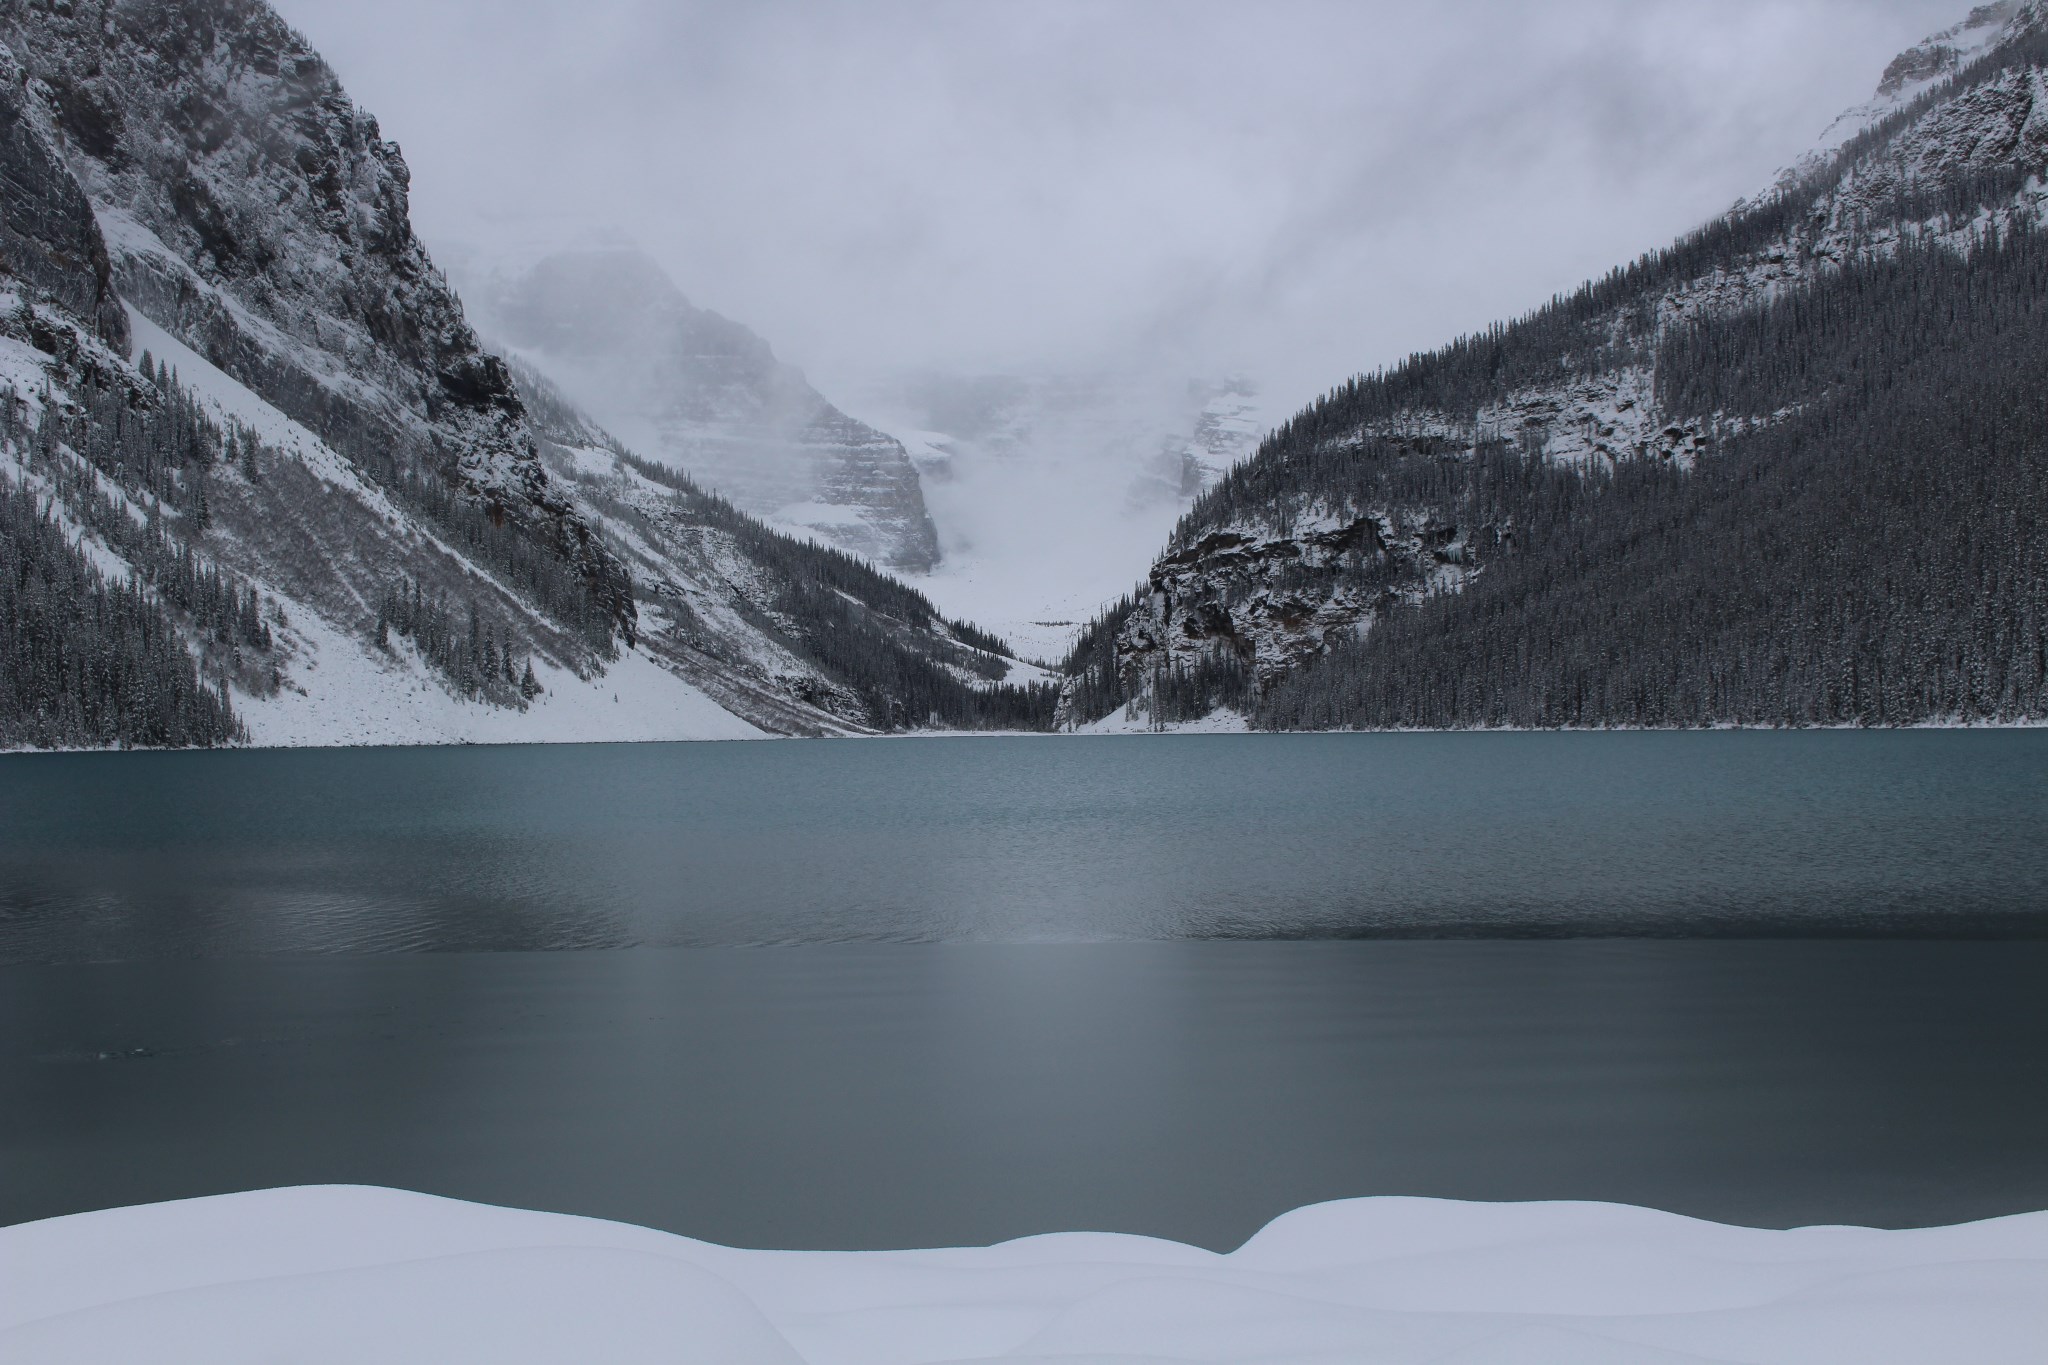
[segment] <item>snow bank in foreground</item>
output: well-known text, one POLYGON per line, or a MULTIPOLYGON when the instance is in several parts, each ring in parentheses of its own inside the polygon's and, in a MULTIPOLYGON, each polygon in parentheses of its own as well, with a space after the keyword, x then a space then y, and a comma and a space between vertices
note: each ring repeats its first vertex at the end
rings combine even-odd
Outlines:
POLYGON ((0 1230, 0 1360, 62 1365, 145 1359, 161 1365, 358 1365, 693 1362, 722 1365, 909 1365, 991 1359, 1164 1365, 1193 1362, 1497 1365, 1693 1365, 2039 1363, 2048 1334, 2048 1213, 1906 1233, 1833 1228, 1759 1232, 1602 1204, 1487 1205, 1389 1197, 1313 1206, 1282 1217, 1230 1256, 1142 1238, 1090 1233, 1035 1237, 988 1248, 899 1253, 739 1252, 622 1224, 486 1207, 380 1189, 319 1186, 78 1215, 0 1230))

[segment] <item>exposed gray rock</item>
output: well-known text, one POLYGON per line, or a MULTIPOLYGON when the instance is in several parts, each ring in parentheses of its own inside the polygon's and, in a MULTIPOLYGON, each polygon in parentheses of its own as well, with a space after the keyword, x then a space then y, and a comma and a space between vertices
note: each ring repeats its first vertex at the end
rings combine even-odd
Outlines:
POLYGON ((3 0, 0 36, 11 46, 99 217, 116 286, 130 304, 376 475, 399 454, 429 463, 580 570, 601 608, 631 637, 633 598, 623 569, 566 499, 551 488, 503 363, 485 353, 409 222, 407 165, 372 117, 355 106, 323 60, 261 0, 3 0))
POLYGON ((559 252, 516 274, 490 274, 463 281, 466 295, 493 341, 526 358, 637 450, 690 475, 770 522, 791 527, 893 568, 928 572, 940 554, 915 467, 899 441, 846 415, 821 396, 796 368, 778 360, 766 341, 739 323, 693 305, 656 262, 634 249, 559 252))
MULTIPOLYGON (((1547 379, 1534 383, 1473 382, 1458 405, 1422 401, 1373 409, 1363 419, 1306 414, 1314 433, 1255 456, 1243 466, 1277 494, 1200 500, 1136 594, 1084 637, 1060 717, 1063 724, 1089 724, 1112 693, 1144 702, 1155 677, 1224 659, 1261 687, 1347 636, 1368 632, 1389 600, 1458 590, 1515 539, 1512 526, 1460 526, 1455 478, 1434 493, 1362 504, 1272 473, 1313 443, 1318 460, 1410 458, 1416 468, 1456 469, 1490 447, 1512 447, 1557 466, 1598 472, 1643 457, 1689 468, 1713 440, 1782 421, 1792 414, 1673 413, 1659 403, 1658 348, 1668 329, 1782 302, 1857 259, 1880 258, 1912 240, 1968 254, 1994 233, 2048 219, 2048 68, 2043 63, 2048 4, 2008 2, 1983 6, 1891 63, 1872 102, 1847 112, 1775 188, 1736 207, 1726 222, 1766 225, 1707 257, 1680 257, 1687 273, 1663 277, 1649 271, 1606 292, 1600 312, 1569 336, 1559 333, 1547 379), (1953 211, 1931 188, 1985 185, 1986 201, 1953 211), (1083 686, 1081 669, 1103 670, 1105 656, 1121 687, 1083 686), (1374 536, 1335 551, 1329 537, 1364 533, 1374 536)), ((1416 364, 1455 366, 1442 352, 1416 364)))
POLYGON ((1996 30, 2009 23, 2020 6, 2016 0, 2002 0, 1976 7, 1962 23, 1930 38, 1902 53, 1887 65, 1876 91, 1880 99, 1896 96, 1906 88, 1953 72, 1987 32, 1996 30))
POLYGON ((38 100, 28 89, 29 78, 10 50, 0 45, 0 270, 91 327, 100 340, 122 351, 128 344, 128 321, 114 289, 109 255, 88 199, 58 151, 38 100))

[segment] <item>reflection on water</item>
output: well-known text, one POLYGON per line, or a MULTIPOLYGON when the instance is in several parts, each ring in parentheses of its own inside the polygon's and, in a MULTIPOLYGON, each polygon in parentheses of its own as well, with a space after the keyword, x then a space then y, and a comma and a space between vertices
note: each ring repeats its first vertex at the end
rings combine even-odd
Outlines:
POLYGON ((1064 942, 1171 938, 1650 934, 1884 934, 2041 936, 2048 917, 2048 732, 1271 736, 1109 740, 979 740, 0 757, 0 962, 321 951, 495 950, 848 942, 1064 942))
POLYGON ((359 1181, 645 1223, 700 1237, 758 1246, 869 1247, 973 1243, 1084 1227, 1163 1235, 1225 1248, 1283 1210, 1321 1199, 1390 1192, 1485 1199, 1598 1198, 1756 1224, 1933 1224, 2048 1206, 2048 943, 1612 941, 964 945, 295 957, 0 968, 0 1223, 115 1204, 289 1183, 359 1181))
POLYGON ((1022 740, 0 757, 0 1221, 287 1182, 363 1181, 628 1220, 745 1245, 852 1247, 974 1242, 1072 1227, 1156 1233, 1225 1248, 1300 1203, 1365 1194, 1614 1199, 1754 1224, 1945 1222, 2048 1206, 2048 733, 1282 736, 1103 741, 1022 740))

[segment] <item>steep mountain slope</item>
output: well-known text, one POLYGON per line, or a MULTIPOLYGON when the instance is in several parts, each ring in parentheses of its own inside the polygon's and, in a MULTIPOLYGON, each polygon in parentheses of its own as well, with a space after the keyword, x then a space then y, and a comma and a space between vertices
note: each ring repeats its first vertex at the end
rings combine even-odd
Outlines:
POLYGON ((636 250, 618 248, 555 253, 516 273, 482 272, 464 280, 464 292, 491 338, 561 385, 571 398, 642 453, 692 478, 774 525, 807 534, 894 569, 922 572, 936 564, 940 552, 915 469, 899 442, 832 407, 795 368, 777 360, 766 342, 741 324, 692 305, 657 263, 636 250))
POLYGON ((123 415, 136 459, 132 482, 168 492, 178 487, 169 466, 183 464, 202 433, 185 413, 166 407, 124 364, 128 320, 113 291, 107 253, 91 209, 28 95, 24 74, 10 51, 0 47, 0 745, 200 744, 232 740, 243 734, 222 681, 205 677, 180 635, 184 623, 202 638, 220 626, 233 647, 263 642, 261 621, 245 630, 249 598, 165 554, 166 545, 125 513, 128 490, 81 482, 58 448, 82 412, 71 391, 98 388, 123 415), (153 593, 132 580, 125 563, 83 534, 84 522, 124 526, 137 559, 163 571, 153 593))
POLYGON ((1071 660, 1062 720, 1081 725, 1119 709, 1165 722, 1226 706, 1286 725, 1910 720, 2043 714, 2048 706, 2023 680, 2035 639, 1980 628, 1982 609, 2028 621, 2044 569, 2004 510, 2034 497, 2015 429, 1971 426, 2007 405, 2039 403, 2039 383, 2003 361, 2029 352, 2039 278, 2029 264, 2048 165, 2048 29, 2040 4, 1987 6, 1892 66, 1876 104, 1851 114, 1851 134, 1721 220, 1520 320, 1345 384, 1290 422, 1195 505, 1138 592, 1094 624, 1071 660), (1893 560, 1783 552, 1794 505, 1814 514, 1803 534, 1830 544, 1885 545, 1893 560), (1854 489, 1919 489, 1939 513, 1886 523, 1854 489), (1996 574, 1952 550, 1974 519, 2004 536, 1996 574), (1888 669, 1884 704, 1820 679, 1888 669), (1705 638, 1649 624, 1730 614, 1745 624, 1705 638), (1737 656, 1765 643, 1785 655, 1767 688, 1737 656), (1946 483, 1924 464, 1936 450, 1969 462, 1976 482, 1946 483), (1545 602, 1641 603, 1559 619, 1545 602), (1958 669, 2019 681, 1958 689, 1946 679, 1958 669), (1797 486, 1833 490, 1826 508, 1790 497, 1797 486), (1830 594, 1858 603, 1846 616, 1809 607, 1830 594), (1962 384, 1950 343, 1976 363, 1962 384), (1966 315, 1984 319, 1967 346, 1960 339, 1966 315), (1624 699, 1663 688, 1668 706, 1624 699), (1953 444, 1927 424, 1949 412, 1953 444), (1886 484, 1866 460, 1887 451, 1886 484), (1753 354, 1754 337, 1772 337, 1774 354, 1753 354))
POLYGON ((414 465, 452 476, 476 502, 578 571, 598 611, 626 637, 632 634, 632 597, 618 566, 546 482, 503 366, 481 351, 457 304, 410 228, 405 164, 369 115, 354 107, 327 66, 261 0, 142 0, 138 3, 7 0, 0 32, 23 63, 80 183, 95 204, 119 292, 131 305, 366 471, 389 478, 414 465))
POLYGON ((1051 696, 1007 687, 997 643, 941 621, 917 595, 853 562, 814 565, 800 546, 651 467, 631 513, 610 481, 615 455, 595 461, 555 414, 531 415, 505 363, 484 352, 407 221, 405 163, 299 37, 256 0, 0 1, 0 447, 1 745, 701 738, 1043 721, 1051 696), (677 595, 724 602, 728 614, 681 612, 677 595), (821 585, 804 599, 790 576, 821 585))
POLYGON ((1009 645, 965 623, 945 619, 922 593, 839 549, 780 534, 670 468, 639 457, 575 408, 546 378, 516 360, 512 369, 539 430, 547 467, 628 558, 642 599, 642 648, 663 666, 760 726, 779 733, 815 735, 909 728, 1040 729, 1049 723, 1056 693, 1053 674, 1013 659, 1009 645))
POLYGON ((1715 443, 1690 472, 1639 460, 1593 475, 1557 472, 1512 455, 1480 458, 1470 513, 1523 528, 1524 546, 1498 557, 1461 592, 1387 614, 1376 628, 1281 678, 1256 704, 1259 721, 1277 727, 1517 725, 1856 724, 2048 718, 2048 431, 2040 421, 2043 376, 2048 374, 2048 232, 2033 227, 2004 234, 1964 259, 1940 246, 1917 246, 1825 276, 1795 302, 1689 329, 1666 357, 1692 381, 1669 397, 1675 411, 1785 415, 1715 443))
POLYGON ((1843 113, 1825 130, 1812 149, 1781 177, 1781 186, 1790 187, 1802 176, 1825 171, 1827 160, 1852 138, 1900 111, 2005 40, 2012 20, 2021 7, 2021 0, 1998 0, 1975 7, 1962 22, 1931 36, 1894 58, 1884 71, 1872 99, 1843 113))

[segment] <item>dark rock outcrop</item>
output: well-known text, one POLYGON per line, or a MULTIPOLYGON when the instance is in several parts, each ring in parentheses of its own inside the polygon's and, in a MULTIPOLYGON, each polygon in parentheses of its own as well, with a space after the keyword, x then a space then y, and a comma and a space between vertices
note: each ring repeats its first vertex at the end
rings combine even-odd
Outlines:
POLYGON ((627 576, 566 498, 552 491, 504 364, 482 350, 457 300, 410 227, 407 165, 371 116, 354 105, 326 63, 262 0, 3 0, 0 34, 25 69, 30 119, 46 116, 99 216, 113 281, 130 304, 378 477, 402 460, 432 467, 581 572, 599 609, 630 636, 634 612, 627 576))
MULTIPOLYGON (((1152 711, 1155 721, 1184 720, 1212 702, 1254 710, 1280 684, 1380 630, 1390 607, 1463 593, 1541 537, 1568 546, 1559 523, 1583 526, 1610 479, 1666 479, 1679 486, 1721 447, 1787 426, 1832 399, 1844 380, 1819 372, 1755 407, 1729 402, 1717 378, 1733 368, 1703 329, 1718 337, 1791 315, 1844 275, 1935 251, 1968 260, 2015 234, 2038 234, 2048 222, 2048 3, 1986 4, 1890 64, 1874 101, 1847 112, 1777 186, 1675 243, 1521 318, 1340 385, 1289 422, 1196 502, 1139 590, 1092 623, 1070 660, 1063 724, 1088 724, 1118 705, 1140 710, 1205 667, 1229 685, 1188 689, 1152 711), (1327 535, 1376 522, 1376 538, 1337 551, 1327 535), (1554 524, 1543 526, 1511 509, 1546 509, 1554 524)), ((1940 328, 1917 316, 1899 337, 1896 318, 1876 317, 1857 369, 1878 372, 1940 328)), ((1599 595, 1594 559, 1565 557, 1551 586, 1599 595)), ((1515 638, 1516 620, 1489 618, 1485 627, 1515 638)), ((1313 708, 1280 717, 1294 725, 1313 708)))
POLYGON ((102 341, 124 351, 128 343, 128 320, 115 292, 109 257, 89 200, 62 158, 28 88, 28 76, 10 51, 0 46, 0 271, 89 326, 102 341))

